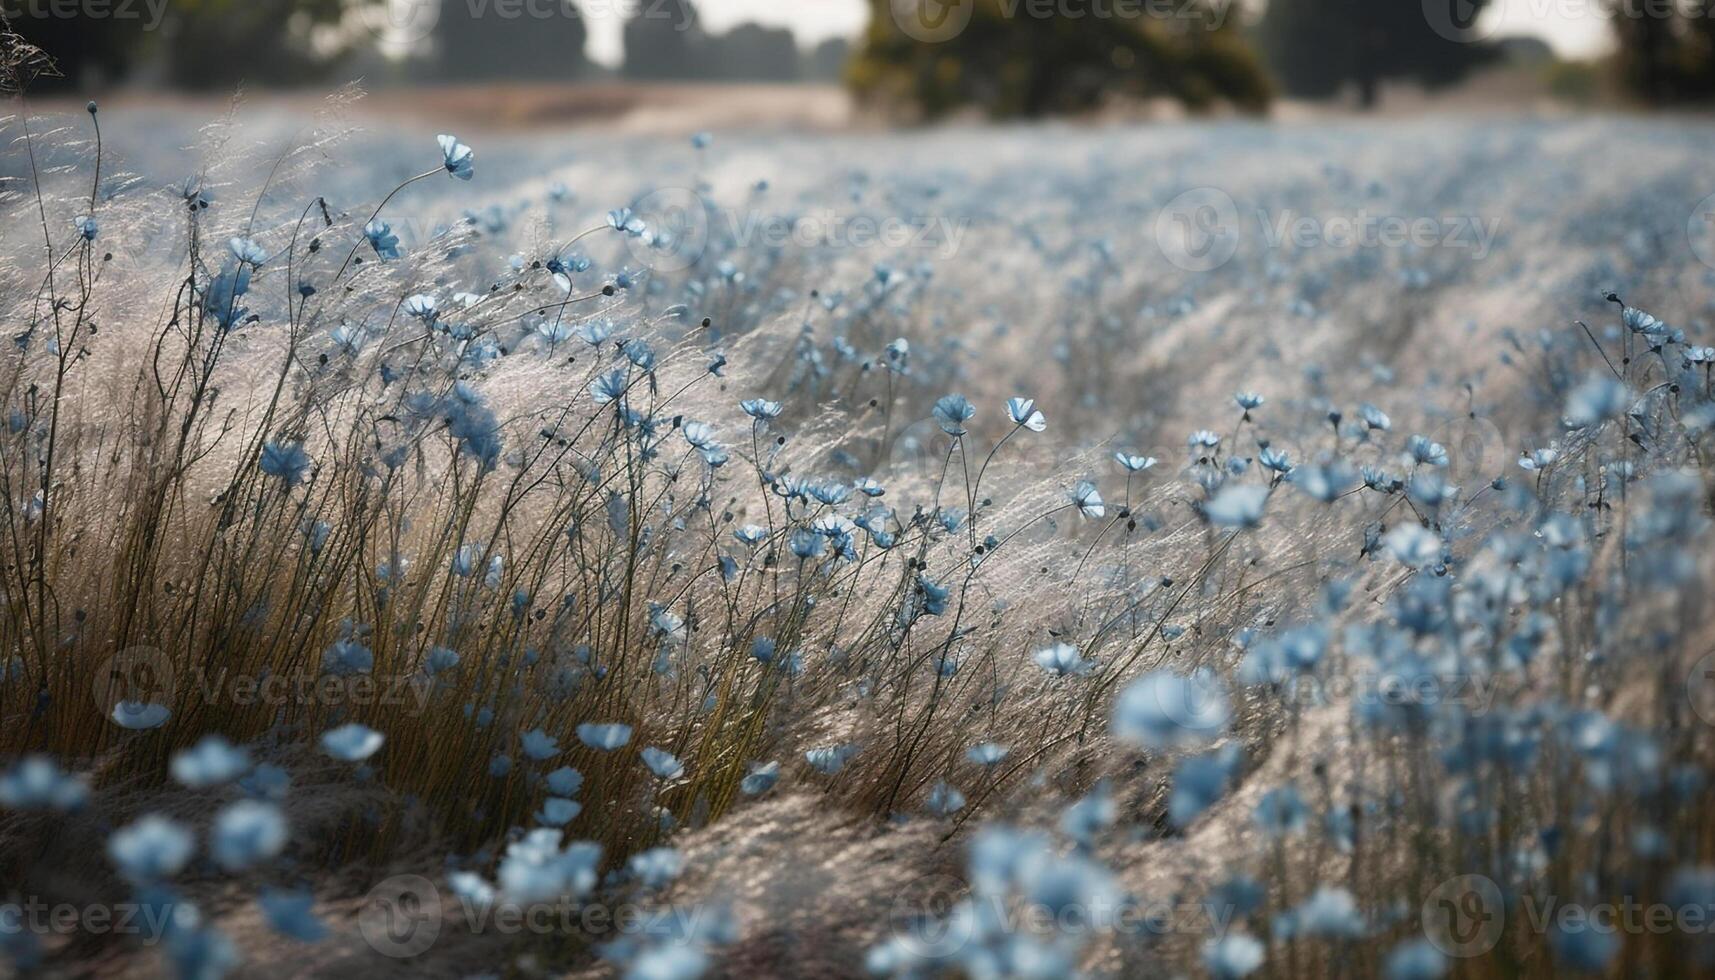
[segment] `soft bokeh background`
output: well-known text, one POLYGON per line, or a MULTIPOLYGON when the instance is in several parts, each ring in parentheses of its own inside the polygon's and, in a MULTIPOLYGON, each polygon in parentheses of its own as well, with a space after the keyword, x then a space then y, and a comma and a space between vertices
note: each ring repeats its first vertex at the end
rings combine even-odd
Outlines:
MULTIPOLYGON (((794 123, 876 118, 896 121, 967 112, 992 116, 1192 110, 1417 109, 1440 100, 1456 108, 1529 105, 1576 108, 1697 103, 1715 95, 1715 20, 1702 0, 1196 0, 1063 0, 1050 4, 1012 0, 63 0, 9 0, 3 6, 15 29, 57 58, 58 74, 38 80, 37 90, 93 95, 324 89, 357 78, 369 90, 483 86, 483 118, 520 121, 618 115, 652 107, 739 101, 758 117, 794 123), (717 87, 697 94, 678 87, 684 82, 717 87)), ((437 109, 471 108, 443 91, 437 109)))

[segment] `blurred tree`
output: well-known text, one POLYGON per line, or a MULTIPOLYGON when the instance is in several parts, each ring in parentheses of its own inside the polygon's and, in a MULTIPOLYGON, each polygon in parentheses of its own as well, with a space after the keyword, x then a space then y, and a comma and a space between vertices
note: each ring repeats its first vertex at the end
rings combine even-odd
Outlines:
POLYGON ((970 13, 970 22, 943 39, 925 34, 923 22, 912 22, 908 0, 873 0, 870 26, 848 71, 848 82, 861 97, 876 103, 912 106, 931 119, 970 104, 996 117, 1031 116, 1092 109, 1110 96, 1173 97, 1196 110, 1225 101, 1252 112, 1266 107, 1270 97, 1269 81, 1233 25, 1220 15, 1219 0, 1180 0, 1172 5, 1175 16, 1103 16, 1033 15, 1015 0, 914 0, 941 9, 970 13))
POLYGON ((623 70, 624 77, 641 80, 696 79, 709 77, 709 43, 702 27, 696 5, 689 0, 650 0, 638 4, 635 12, 623 27, 625 55, 623 70))
POLYGON ((228 89, 238 84, 295 85, 320 79, 356 45, 373 39, 340 30, 339 25, 349 5, 343 0, 174 0, 168 5, 163 30, 166 75, 171 84, 188 89, 228 89))
POLYGON ((831 38, 822 42, 805 54, 802 72, 803 77, 808 80, 828 82, 838 81, 843 78, 847 63, 851 56, 852 48, 850 42, 843 38, 831 38))
POLYGON ((1715 10, 1707 0, 1682 0, 1669 6, 1639 4, 1622 0, 1608 0, 1619 49, 1617 60, 1621 80, 1629 91, 1650 103, 1664 104, 1715 99, 1715 10))
POLYGON ((441 0, 441 12, 435 28, 437 79, 452 80, 532 79, 555 80, 577 77, 588 74, 591 64, 584 53, 588 30, 576 0, 441 0))
POLYGON ((1356 84, 1360 104, 1366 108, 1376 105, 1382 80, 1400 78, 1413 80, 1434 89, 1462 79, 1470 70, 1497 57, 1495 48, 1463 37, 1490 0, 1270 0, 1258 32, 1267 60, 1287 93, 1314 98, 1334 97, 1347 84, 1356 84))
POLYGON ((800 76, 800 54, 792 32, 783 28, 771 28, 755 23, 743 23, 725 34, 711 37, 708 63, 714 76, 732 80, 738 79, 780 82, 796 81, 800 76))
POLYGON ((95 16, 81 7, 74 8, 75 16, 58 16, 56 10, 41 4, 0 3, 0 17, 10 29, 53 61, 55 71, 35 74, 29 89, 39 92, 93 89, 122 77, 130 67, 134 50, 139 46, 150 20, 95 16))

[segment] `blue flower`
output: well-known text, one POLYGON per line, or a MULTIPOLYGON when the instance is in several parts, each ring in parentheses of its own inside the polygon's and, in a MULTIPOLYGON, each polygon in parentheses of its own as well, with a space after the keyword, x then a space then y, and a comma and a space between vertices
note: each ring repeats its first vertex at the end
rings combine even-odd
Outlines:
POLYGON ((632 730, 629 725, 615 723, 607 724, 583 723, 577 727, 576 732, 579 739, 591 748, 608 751, 622 747, 630 741, 632 730))
POLYGON ((578 770, 568 767, 562 767, 547 774, 545 778, 550 790, 558 796, 567 797, 575 796, 579 791, 583 783, 583 777, 578 770))
POLYGON ((536 761, 545 761, 560 753, 560 749, 555 738, 538 728, 524 733, 521 738, 521 746, 525 755, 536 761))
POLYGON ((1448 967, 1446 956, 1428 939, 1418 938, 1399 943, 1389 953, 1384 963, 1383 972, 1385 980, 1440 980, 1446 974, 1448 967))
POLYGON ((1265 400, 1264 396, 1258 393, 1250 391, 1241 391, 1234 395, 1235 401, 1248 417, 1250 411, 1255 409, 1264 404, 1265 400))
POLYGON ((324 673, 336 676, 348 676, 371 673, 374 665, 374 656, 372 650, 355 639, 345 638, 337 641, 324 652, 322 666, 324 673))
POLYGON ((640 237, 647 229, 646 224, 628 207, 622 207, 609 212, 607 219, 608 225, 613 229, 632 237, 640 237))
POLYGON ((858 751, 857 745, 844 744, 834 746, 813 748, 805 752, 805 759, 814 769, 825 775, 837 774, 858 751))
POLYGON ((742 400, 740 406, 745 414, 759 421, 771 420, 779 416, 784 411, 781 403, 758 398, 742 400))
POLYGON ((1056 677, 1064 677, 1084 674, 1092 670, 1092 665, 1082 657, 1078 649, 1070 644, 1058 643, 1049 647, 1036 651, 1033 658, 1037 665, 1046 672, 1056 677))
POLYGON ((136 701, 121 701, 114 709, 110 716, 115 723, 129 730, 147 730, 160 727, 167 721, 171 713, 166 705, 136 701))
POLYGON ((73 222, 74 229, 85 241, 92 242, 98 236, 100 228, 98 221, 94 216, 86 215, 75 218, 73 222))
POLYGON ((1006 404, 1009 418, 1016 424, 1035 432, 1043 432, 1047 426, 1046 417, 1036 408, 1033 400, 1019 397, 1015 397, 1008 400, 1006 404))
POLYGON ((387 260, 397 260, 401 254, 399 247, 400 241, 386 221, 375 219, 367 223, 362 231, 379 258, 387 260))
POLYGON ((1202 962, 1216 980, 1240 980, 1260 967, 1265 957, 1265 946, 1253 937, 1235 930, 1205 942, 1202 948, 1202 962))
POLYGON ((976 408, 961 394, 948 394, 937 400, 932 410, 932 416, 944 432, 956 438, 968 434, 964 424, 974 417, 976 408))
POLYGON ((241 871, 279 855, 286 843, 288 832, 286 819, 279 807, 271 803, 253 800, 241 800, 227 806, 216 814, 210 832, 209 850, 215 861, 228 871, 241 871))
POLYGON ((932 813, 941 817, 949 816, 964 808, 967 799, 961 792, 944 781, 939 781, 932 788, 925 802, 926 808, 932 813))
POLYGON ((169 770, 173 778, 190 789, 204 789, 233 781, 251 769, 251 759, 248 751, 234 746, 220 735, 212 734, 206 736, 190 749, 176 753, 170 760, 169 770))
POLYGON ((1089 481, 1079 481, 1068 494, 1071 503, 1076 507, 1080 516, 1086 519, 1101 519, 1105 514, 1105 507, 1102 497, 1094 484, 1089 481))
POLYGON ((1154 457, 1130 454, 1123 452, 1117 451, 1112 455, 1116 462, 1129 473, 1134 473, 1146 470, 1156 465, 1157 461, 1154 457))
POLYGON ((656 747, 651 746, 643 749, 640 753, 640 757, 644 764, 657 778, 670 781, 678 778, 684 774, 684 763, 669 752, 656 747))
POLYGON ((990 766, 995 765, 1005 758, 1009 750, 1004 746, 991 742, 984 742, 970 747, 966 752, 966 758, 977 765, 990 766))
POLYGON ((1296 789, 1289 784, 1270 790, 1260 799, 1254 810, 1254 819, 1263 832, 1272 838, 1297 834, 1303 831, 1308 821, 1308 810, 1296 789))
POLYGON ((1255 528, 1260 522, 1270 493, 1266 487, 1249 484, 1231 484, 1222 488, 1204 507, 1204 514, 1211 523, 1218 527, 1255 528))
POLYGON ((582 806, 576 801, 559 797, 549 797, 544 800, 542 809, 535 814, 534 819, 539 823, 547 826, 556 827, 565 826, 581 812, 582 806))
POLYGON ((683 866, 683 858, 675 849, 668 847, 658 847, 635 854, 628 860, 627 867, 631 873, 645 888, 656 889, 663 887, 678 876, 683 866))
POLYGON ((290 487, 303 482, 305 474, 311 465, 311 460, 300 442, 279 442, 269 441, 264 444, 259 463, 260 469, 266 474, 283 480, 290 487))
POLYGON ((89 797, 89 785, 80 777, 61 771, 57 764, 44 755, 28 755, 0 778, 0 806, 12 810, 72 810, 83 805, 89 797))
POLYGON ((234 237, 229 240, 229 249, 236 260, 240 263, 259 268, 266 263, 268 255, 265 249, 258 243, 251 239, 242 237, 234 237))
POLYGON ((1169 817, 1176 827, 1183 829, 1222 797, 1235 777, 1240 761, 1240 751, 1236 745, 1227 745, 1213 752, 1190 757, 1182 761, 1175 770, 1172 791, 1169 798, 1169 817))
POLYGON ((258 903, 271 929, 280 935, 306 943, 316 943, 329 936, 329 929, 313 914, 314 895, 306 889, 287 891, 266 888, 259 898, 258 903))
POLYGON ((441 134, 436 139, 441 150, 445 169, 452 177, 467 181, 473 178, 474 152, 470 147, 460 142, 453 135, 441 134))
POLYGON ((328 755, 342 762, 360 762, 369 758, 383 745, 384 737, 381 733, 357 723, 348 723, 325 732, 321 738, 321 746, 328 755))
POLYGON ((1147 674, 1128 685, 1116 701, 1111 719, 1114 737, 1148 750, 1157 750, 1206 744, 1220 734, 1230 717, 1230 705, 1223 685, 1212 675, 1202 672, 1185 677, 1163 670, 1147 674))
POLYGON ((742 779, 740 785, 741 791, 748 795, 758 795, 766 792, 774 786, 779 776, 779 762, 769 762, 752 766, 749 773, 742 779))
POLYGON ((195 851, 195 837, 188 828, 160 814, 149 814, 130 824, 115 831, 109 836, 106 850, 108 856, 122 875, 134 884, 143 885, 171 877, 183 869, 195 851))

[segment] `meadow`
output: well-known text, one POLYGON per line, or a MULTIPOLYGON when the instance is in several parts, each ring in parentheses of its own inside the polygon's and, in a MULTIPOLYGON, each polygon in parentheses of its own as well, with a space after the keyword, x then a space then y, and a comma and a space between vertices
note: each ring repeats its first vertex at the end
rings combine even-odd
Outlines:
POLYGON ((0 943, 15 970, 56 975, 744 976, 1675 977, 1715 974, 1715 822, 1709 819, 1715 652, 1710 600, 1715 248, 1701 181, 1715 132, 1705 120, 1591 117, 964 127, 905 132, 636 134, 616 127, 453 136, 364 114, 349 90, 320 110, 15 109, 0 162, 0 294, 12 339, 1 362, 0 943))

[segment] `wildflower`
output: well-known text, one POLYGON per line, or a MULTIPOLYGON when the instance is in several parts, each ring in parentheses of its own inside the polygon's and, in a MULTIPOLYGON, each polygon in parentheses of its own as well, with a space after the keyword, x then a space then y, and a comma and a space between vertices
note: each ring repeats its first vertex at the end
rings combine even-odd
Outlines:
POLYGON ((1115 737, 1150 751, 1204 744, 1213 740, 1224 728, 1230 716, 1230 706, 1224 687, 1211 675, 1200 672, 1187 677, 1164 671, 1155 671, 1131 682, 1116 701, 1111 722, 1115 737))
POLYGON ((210 855, 227 871, 241 871, 273 858, 283 850, 287 839, 287 823, 282 811, 275 804, 252 800, 241 800, 227 806, 216 814, 210 832, 210 855))
POLYGON ((1003 760, 1007 755, 1009 750, 1005 747, 992 742, 984 742, 970 747, 966 752, 966 758, 977 765, 992 766, 1003 760))
POLYGON ((1343 495, 1350 487, 1353 477, 1352 471, 1340 462, 1311 465, 1297 468, 1291 474, 1290 479, 1293 485, 1310 497, 1324 503, 1331 503, 1343 495))
POLYGON ((1366 403, 1359 405, 1359 415, 1369 430, 1388 431, 1391 427, 1391 419, 1385 412, 1373 405, 1366 403))
POLYGON ((1015 397, 1006 402, 1008 415, 1015 424, 1036 432, 1043 432, 1047 426, 1046 418, 1035 406, 1035 402, 1030 399, 1015 397))
POLYGON ((190 749, 175 753, 170 761, 169 770, 173 778, 190 789, 203 789, 223 784, 236 779, 251 768, 251 760, 248 752, 235 746, 219 735, 212 734, 206 736, 190 749))
POLYGON ((643 749, 639 755, 645 765, 657 778, 668 781, 676 779, 683 775, 685 770, 683 762, 668 752, 659 748, 651 746, 643 749))
POLYGON ((239 787, 254 798, 276 800, 284 798, 290 785, 290 776, 284 768, 268 763, 263 763, 258 765, 246 776, 239 780, 239 787))
POLYGON ((264 444, 259 463, 260 469, 266 474, 283 480, 288 487, 295 486, 304 481, 304 477, 311 464, 311 460, 300 442, 277 442, 269 441, 264 444))
POLYGON ((1346 939, 1360 938, 1368 929, 1352 894, 1344 888, 1324 886, 1319 888, 1299 906, 1280 917, 1276 927, 1285 935, 1346 939))
POLYGON ((1220 527, 1253 528, 1259 525, 1270 493, 1266 487, 1250 484, 1232 484, 1222 488, 1203 508, 1204 514, 1211 524, 1220 527))
POLYGON ((365 236, 378 257, 385 260, 395 260, 400 258, 400 241, 387 222, 379 219, 368 221, 363 230, 365 236))
POLYGON ((741 781, 740 785, 741 791, 748 795, 758 795, 766 792, 774 786, 779 776, 779 762, 768 762, 752 766, 749 772, 741 781))
POLYGON ((1244 413, 1245 418, 1249 419, 1249 413, 1264 404, 1265 396, 1252 391, 1241 391, 1234 395, 1235 401, 1244 413))
POLYGON ((435 137, 441 150, 445 169, 452 177, 467 181, 471 180, 474 174, 474 153, 471 147, 459 142, 453 135, 442 134, 435 137))
POLYGON ((1239 980, 1255 971, 1264 962, 1265 948, 1262 943, 1246 933, 1233 930, 1204 943, 1202 949, 1202 962, 1216 980, 1239 980))
POLYGON ((1194 431, 1188 439, 1189 448, 1194 452, 1202 451, 1203 455, 1219 446, 1222 438, 1217 434, 1207 429, 1194 431))
POLYGON ((734 530, 733 534, 736 539, 747 546, 754 547, 767 538, 768 532, 766 528, 752 524, 746 524, 734 530))
POLYGON ((313 913, 314 895, 306 889, 287 891, 266 888, 258 899, 258 903, 269 926, 276 933, 301 942, 316 943, 329 936, 329 930, 313 913))
POLYGON ((384 743, 384 735, 359 723, 348 723, 325 732, 321 738, 321 746, 328 755, 342 762, 360 762, 372 756, 384 743))
POLYGON ((472 910, 487 910, 493 906, 498 896, 497 890, 479 875, 464 871, 453 871, 448 874, 447 881, 450 890, 472 910))
POLYGON ((963 809, 966 804, 966 798, 961 792, 944 781, 939 781, 931 790, 925 802, 926 808, 932 813, 941 817, 946 817, 963 809))
POLYGON ((416 294, 407 298, 401 307, 405 313, 413 318, 428 322, 435 320, 438 310, 438 303, 433 296, 425 294, 416 294))
POLYGON ((431 676, 447 672, 457 667, 460 662, 459 654, 451 649, 443 646, 434 646, 428 652, 425 662, 425 669, 431 676))
POLYGON ((1239 748, 1235 745, 1227 745, 1216 751, 1187 758, 1174 771, 1172 791, 1169 798, 1169 818, 1176 827, 1183 829, 1222 797, 1234 778, 1240 762, 1239 748))
POLYGON ((1302 799, 1294 787, 1287 785, 1270 790, 1259 801, 1255 808, 1253 816, 1259 827, 1270 837, 1278 837, 1302 832, 1308 822, 1308 811, 1302 799))
POLYGON ((566 797, 575 796, 581 788, 583 781, 583 775, 571 767, 562 767, 547 774, 545 778, 551 792, 559 796, 566 797))
POLYGON ((582 808, 581 804, 575 801, 559 797, 549 797, 544 800, 542 809, 533 816, 536 821, 546 826, 559 827, 568 823, 580 813, 582 808))
POLYGON ((808 560, 818 558, 824 553, 825 538, 809 530, 800 528, 792 532, 789 539, 789 546, 794 555, 801 560, 808 560))
POLYGON ((633 855, 627 862, 627 870, 647 889, 657 889, 663 887, 678 876, 683 866, 683 858, 675 849, 668 847, 657 847, 633 855))
POLYGON ((975 416, 975 407, 961 394, 949 394, 938 399, 932 409, 932 416, 944 433, 956 437, 961 437, 968 433, 964 424, 975 416))
POLYGON ((1089 481, 1079 481, 1069 493, 1069 499, 1076 508, 1080 516, 1086 519, 1101 519, 1105 514, 1105 507, 1101 496, 1094 484, 1089 481))
POLYGON ((1418 938, 1398 943, 1389 953, 1384 963, 1383 974, 1386 980, 1439 980, 1446 974, 1448 967, 1446 957, 1430 940, 1418 938))
POLYGON ((1292 474, 1293 467, 1287 454, 1283 451, 1269 447, 1261 448, 1258 459, 1261 465, 1266 469, 1284 475, 1292 474))
POLYGON ((583 723, 577 727, 576 732, 580 741, 592 748, 609 751, 622 747, 630 741, 632 730, 629 725, 613 723, 607 724, 583 723))
POLYGON ((1151 468, 1157 464, 1156 458, 1146 456, 1129 454, 1124 452, 1114 452, 1113 457, 1118 464, 1129 473, 1137 473, 1151 468))
POLYGON ((557 740, 541 729, 534 729, 523 734, 521 738, 521 744, 524 754, 534 761, 544 761, 558 754, 560 750, 557 740))
POLYGON ((1094 666, 1084 659, 1076 647, 1063 643, 1059 643, 1037 651, 1032 657, 1039 667, 1053 676, 1062 677, 1087 673, 1094 666))
POLYGON ((143 885, 171 877, 183 869, 195 851, 195 839, 190 829, 160 814, 149 814, 132 823, 113 832, 107 840, 107 855, 123 876, 135 884, 143 885))
POLYGON ((805 759, 815 769, 826 776, 838 773, 857 752, 857 745, 845 744, 835 746, 813 748, 805 752, 805 759))
POLYGON ((1619 417, 1631 402, 1632 395, 1623 384, 1609 375, 1593 375, 1570 393, 1565 412, 1566 425, 1573 428, 1581 428, 1619 417))
POLYGON ((1442 553, 1442 541, 1437 535, 1416 523, 1405 523, 1392 528, 1380 541, 1395 559, 1408 567, 1422 569, 1438 562, 1442 553))
POLYGON ((88 797, 88 784, 83 778, 65 773, 46 755, 29 755, 0 776, 0 806, 15 810, 31 810, 46 809, 65 811, 81 807, 88 797))
POLYGON ((255 268, 259 268, 267 262, 267 253, 260 244, 251 239, 242 237, 234 237, 228 240, 229 249, 234 258, 241 264, 247 264, 255 268))
POLYGON ((374 665, 374 655, 372 650, 355 639, 345 638, 337 641, 324 652, 322 663, 323 672, 336 676, 348 676, 371 673, 374 665))
POLYGON ((521 839, 511 842, 497 872, 501 892, 513 903, 524 906, 570 898, 581 898, 595 886, 601 847, 593 842, 576 842, 561 848, 562 831, 550 828, 539 828, 527 832, 521 839))
POLYGON ((1107 781, 1103 780, 1087 795, 1066 809, 1059 822, 1061 832, 1084 847, 1094 847, 1096 835, 1113 825, 1118 815, 1117 807, 1107 781))
POLYGON ((73 224, 75 231, 87 242, 93 242, 99 234, 100 227, 96 218, 90 215, 75 217, 73 224))
POLYGON ((778 417, 783 412, 783 405, 778 402, 757 398, 742 400, 740 406, 743 412, 757 421, 767 421, 778 417))
POLYGON ((1437 467, 1446 467, 1449 463, 1447 452, 1443 446, 1423 436, 1413 434, 1407 441, 1406 452, 1416 464, 1425 464, 1437 467))

